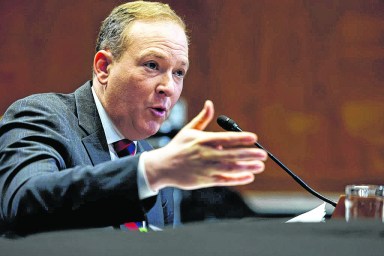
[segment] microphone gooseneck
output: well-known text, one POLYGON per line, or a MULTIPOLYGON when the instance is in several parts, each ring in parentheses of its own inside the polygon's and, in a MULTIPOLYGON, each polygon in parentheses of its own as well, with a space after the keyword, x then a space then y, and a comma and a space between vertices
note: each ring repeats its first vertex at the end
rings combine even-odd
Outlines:
MULTIPOLYGON (((313 195, 321 200, 330 204, 335 207, 336 207, 337 203, 323 196, 314 190, 310 187, 294 173, 287 167, 278 159, 271 153, 263 147, 260 143, 256 142, 255 145, 256 146, 261 149, 265 150, 270 158, 286 172, 300 185, 306 190, 313 195)), ((235 121, 228 117, 224 115, 220 115, 217 119, 217 123, 225 130, 230 131, 234 131, 241 132, 242 130, 236 123, 235 121)))

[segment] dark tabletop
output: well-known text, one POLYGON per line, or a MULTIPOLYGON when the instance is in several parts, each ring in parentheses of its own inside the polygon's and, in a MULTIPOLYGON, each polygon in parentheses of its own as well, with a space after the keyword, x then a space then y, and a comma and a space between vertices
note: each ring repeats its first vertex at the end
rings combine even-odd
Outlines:
POLYGON ((269 219, 249 218, 238 220, 224 220, 210 223, 206 222, 192 223, 176 229, 167 229, 161 232, 150 232, 146 233, 130 232, 108 229, 72 230, 36 234, 25 237, 12 238, 0 237, 0 255, 8 256, 17 255, 85 255, 171 255, 218 255, 222 256, 253 255, 341 255, 384 255, 384 224, 375 222, 363 222, 347 223, 341 220, 328 220, 324 223, 293 223, 287 224, 281 219, 269 219))

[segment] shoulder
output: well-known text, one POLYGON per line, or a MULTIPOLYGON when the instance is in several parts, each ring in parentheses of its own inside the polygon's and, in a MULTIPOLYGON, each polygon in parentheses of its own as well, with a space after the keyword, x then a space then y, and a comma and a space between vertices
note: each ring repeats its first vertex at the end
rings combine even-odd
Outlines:
POLYGON ((73 94, 44 93, 29 96, 25 98, 18 100, 11 105, 4 114, 3 120, 26 117, 34 117, 42 115, 55 115, 71 110, 71 106, 74 106, 73 102, 74 98, 73 94))
POLYGON ((18 141, 26 137, 33 138, 37 136, 53 137, 58 135, 58 131, 62 131, 63 129, 67 129, 69 123, 77 123, 75 115, 73 111, 74 107, 74 98, 73 94, 43 93, 29 96, 14 102, 7 110, 0 121, 0 142, 5 143, 5 141, 12 142, 18 141))
POLYGON ((65 118, 68 115, 76 115, 77 103, 81 103, 86 102, 86 104, 90 104, 87 102, 93 102, 93 98, 91 90, 92 82, 88 81, 78 88, 75 92, 66 94, 62 93, 45 93, 35 94, 16 101, 10 106, 4 114, 4 120, 30 116, 37 116, 46 115, 61 116, 65 118))

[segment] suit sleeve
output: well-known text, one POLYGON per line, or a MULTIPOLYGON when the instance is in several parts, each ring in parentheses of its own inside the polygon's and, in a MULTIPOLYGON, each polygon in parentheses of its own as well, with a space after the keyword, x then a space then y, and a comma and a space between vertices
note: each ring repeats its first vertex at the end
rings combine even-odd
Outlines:
POLYGON ((78 125, 76 115, 63 109, 58 109, 47 107, 56 105, 32 97, 27 100, 22 100, 12 105, 1 120, 0 129, 0 215, 3 227, 21 233, 26 233, 56 229, 94 227, 116 225, 126 221, 143 220, 146 209, 151 207, 154 200, 149 199, 144 203, 139 200, 137 186, 137 168, 139 155, 93 165, 81 141, 79 134, 84 133, 78 125))

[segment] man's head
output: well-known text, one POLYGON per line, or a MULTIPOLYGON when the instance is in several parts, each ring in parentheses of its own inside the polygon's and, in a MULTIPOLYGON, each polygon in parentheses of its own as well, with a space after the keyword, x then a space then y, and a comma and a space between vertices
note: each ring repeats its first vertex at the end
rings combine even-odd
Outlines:
POLYGON ((146 138, 156 133, 179 98, 183 87, 183 79, 188 69, 188 41, 185 31, 185 26, 181 19, 166 5, 158 3, 140 1, 125 4, 114 9, 109 17, 103 22, 97 46, 93 64, 94 72, 93 84, 97 94, 104 108, 120 132, 128 139, 137 140, 146 138))

